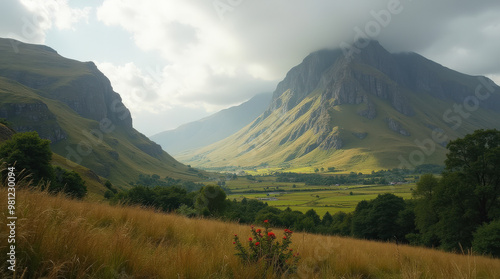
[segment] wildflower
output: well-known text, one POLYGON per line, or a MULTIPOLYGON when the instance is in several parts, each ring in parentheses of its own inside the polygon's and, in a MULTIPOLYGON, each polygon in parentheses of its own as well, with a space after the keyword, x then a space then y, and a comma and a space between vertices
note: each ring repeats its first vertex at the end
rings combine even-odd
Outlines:
POLYGON ((233 244, 236 244, 236 242, 233 242, 233 244))
POLYGON ((250 237, 249 240, 251 242, 254 240, 250 237))
POLYGON ((268 222, 267 218, 265 221, 264 219, 264 223, 268 223, 268 222))
POLYGON ((285 236, 283 236, 283 239, 286 240, 288 238, 285 236))
POLYGON ((261 232, 261 229, 257 229, 256 232, 259 233, 261 232))
POLYGON ((272 232, 268 232, 268 237, 275 238, 276 237, 274 233, 272 232))
POLYGON ((255 245, 258 246, 259 246, 260 242, 256 242, 255 245))

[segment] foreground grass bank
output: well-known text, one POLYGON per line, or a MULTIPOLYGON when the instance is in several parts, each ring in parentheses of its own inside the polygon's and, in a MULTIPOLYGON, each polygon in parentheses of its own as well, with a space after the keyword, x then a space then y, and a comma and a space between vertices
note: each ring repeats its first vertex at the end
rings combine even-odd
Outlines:
MULTIPOLYGON (((111 278, 274 278, 272 274, 263 275, 260 265, 245 266, 234 256, 233 235, 250 236, 250 230, 248 226, 203 219, 190 219, 171 214, 163 214, 150 210, 131 207, 115 207, 103 204, 69 200, 61 196, 55 197, 39 192, 20 190, 16 193, 16 253, 18 261, 15 274, 8 270, 6 262, 2 261, 0 277, 5 278, 111 278)), ((296 233, 293 240, 293 249, 300 253, 301 260, 295 277, 300 278, 500 278, 500 260, 473 255, 457 255, 434 250, 344 238, 296 233)), ((0 206, 2 214, 0 227, 1 239, 0 252, 5 259, 7 252, 7 191, 3 187, 0 191, 0 206)))

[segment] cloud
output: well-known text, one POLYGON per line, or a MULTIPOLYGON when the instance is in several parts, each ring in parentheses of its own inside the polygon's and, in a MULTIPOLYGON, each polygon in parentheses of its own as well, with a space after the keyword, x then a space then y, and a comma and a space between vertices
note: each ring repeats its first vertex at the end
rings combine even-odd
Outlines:
POLYGON ((2 3, 2 9, 0 12, 0 35, 4 37, 10 37, 25 42, 43 44, 45 41, 46 33, 54 27, 60 30, 71 29, 74 25, 82 20, 87 20, 91 8, 87 7, 80 9, 75 9, 70 7, 67 0, 40 1, 32 0, 21 0, 19 1, 4 1, 8 3, 2 3))
POLYGON ((187 108, 213 111, 243 102, 258 93, 272 91, 290 68, 300 63, 307 54, 322 48, 337 48, 344 43, 351 43, 356 39, 358 30, 371 35, 390 51, 414 51, 448 67, 470 74, 490 76, 497 81, 500 74, 500 36, 500 0, 471 1, 467 0, 418 1, 406 0, 365 0, 353 1, 331 0, 207 0, 176 0, 162 1, 104 0, 91 3, 102 3, 93 8, 71 8, 68 1, 47 1, 23 0, 19 2, 6 0, 0 13, 0 34, 11 31, 24 41, 42 43, 49 30, 73 30, 78 22, 90 20, 90 25, 95 24, 95 33, 102 34, 102 29, 107 28, 106 37, 92 36, 90 31, 80 38, 79 45, 93 45, 96 52, 95 42, 104 43, 109 51, 97 59, 99 68, 109 77, 116 91, 123 95, 125 104, 139 117, 145 112, 158 114, 178 108, 187 108), (381 18, 392 8, 396 7, 398 12, 389 12, 389 17, 381 18), (123 30, 119 35, 112 30, 123 30), (129 46, 129 37, 135 46, 129 46), (23 36, 23 30, 31 33, 23 36))

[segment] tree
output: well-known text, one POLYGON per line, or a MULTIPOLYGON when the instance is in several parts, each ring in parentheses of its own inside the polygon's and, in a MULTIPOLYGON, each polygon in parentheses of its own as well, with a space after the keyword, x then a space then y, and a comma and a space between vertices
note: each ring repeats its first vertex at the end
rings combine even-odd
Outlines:
POLYGON ((398 222, 399 213, 404 210, 406 205, 403 199, 392 194, 384 194, 382 195, 378 195, 374 200, 368 201, 361 201, 357 206, 354 212, 352 220, 352 234, 357 237, 369 239, 388 240, 396 236, 399 239, 403 239, 406 232, 403 232, 399 223, 398 222))
POLYGON ((195 208, 204 215, 217 215, 223 212, 227 205, 226 200, 226 195, 220 186, 216 185, 208 185, 202 188, 201 188, 196 198, 195 204, 195 208))
POLYGON ((49 190, 51 191, 58 192, 62 191, 70 196, 75 198, 82 199, 87 193, 87 188, 84 181, 79 174, 74 171, 69 171, 62 168, 58 166, 54 167, 55 178, 50 185, 49 190))
POLYGON ((37 132, 27 132, 14 134, 11 139, 4 142, 0 147, 0 156, 8 165, 12 166, 15 164, 17 170, 26 169, 27 172, 30 173, 34 183, 37 184, 41 181, 52 181, 54 178, 54 172, 50 163, 52 158, 52 152, 50 148, 50 140, 45 140, 40 138, 37 132))
POLYGON ((498 210, 500 206, 498 202, 500 195, 500 131, 494 130, 478 130, 471 134, 467 135, 462 139, 458 139, 449 143, 447 147, 449 150, 445 163, 446 167, 445 173, 455 173, 462 183, 471 185, 472 191, 468 196, 473 200, 470 205, 475 205, 474 212, 478 224, 480 224, 491 221, 494 217, 498 217, 498 210))
POLYGON ((433 198, 440 182, 438 178, 431 174, 423 174, 417 184, 417 188, 413 193, 413 197, 417 198, 414 210, 415 214, 415 225, 421 234, 414 236, 411 242, 414 244, 424 245, 430 247, 440 246, 436 225, 439 219, 437 212, 438 205, 435 205, 435 201, 433 198))
POLYGON ((415 195, 418 199, 415 207, 416 225, 421 234, 420 243, 431 246, 439 246, 446 250, 452 250, 467 249, 471 247, 473 239, 473 233, 481 226, 500 218, 500 171, 500 132, 496 130, 478 130, 473 133, 450 142, 447 146, 449 150, 445 164, 445 169, 440 180, 430 175, 423 175, 417 186, 415 195))
POLYGON ((500 220, 496 220, 488 224, 482 225, 474 234, 474 239, 472 245, 473 250, 478 253, 491 255, 496 257, 500 257, 500 220))
POLYGON ((500 132, 496 130, 478 130, 473 133, 449 143, 447 147, 449 151, 445 163, 446 167, 443 176, 442 182, 436 191, 434 204, 438 205, 439 217, 438 227, 443 249, 458 250, 460 245, 464 248, 470 248, 474 231, 480 226, 499 218, 500 208, 499 200, 500 196, 500 157, 500 132))

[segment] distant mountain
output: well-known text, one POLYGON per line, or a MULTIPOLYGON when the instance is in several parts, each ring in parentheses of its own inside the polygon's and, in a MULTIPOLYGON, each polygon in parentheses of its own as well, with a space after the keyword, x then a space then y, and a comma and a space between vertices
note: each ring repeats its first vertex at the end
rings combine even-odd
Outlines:
POLYGON ((155 174, 177 178, 192 179, 197 177, 188 168, 174 159, 157 145, 132 127, 132 119, 128 110, 124 105, 119 94, 113 91, 110 82, 97 68, 92 62, 80 62, 62 57, 54 50, 46 46, 27 44, 9 39, 0 39, 0 118, 6 118, 17 132, 37 131, 41 137, 51 140, 53 151, 65 158, 64 163, 68 166, 79 164, 88 168, 97 174, 122 185, 136 180, 139 173, 155 174))
POLYGON ((205 168, 229 168, 267 166, 285 169, 306 170, 323 167, 334 167, 345 170, 362 171, 400 167, 410 167, 421 164, 443 164, 446 152, 445 145, 450 140, 464 135, 480 128, 500 128, 500 88, 487 78, 462 74, 442 66, 415 53, 389 53, 375 40, 349 57, 345 57, 340 49, 318 51, 310 54, 300 64, 289 71, 284 80, 278 84, 269 108, 249 125, 228 138, 201 149, 181 154, 177 158, 186 163, 205 168))
POLYGON ((160 144, 164 150, 172 154, 177 154, 184 151, 209 145, 225 138, 233 134, 254 120, 268 108, 272 96, 269 92, 255 96, 249 100, 241 104, 218 112, 203 119, 185 124, 173 130, 165 131, 157 134, 150 137, 150 139, 160 144))

